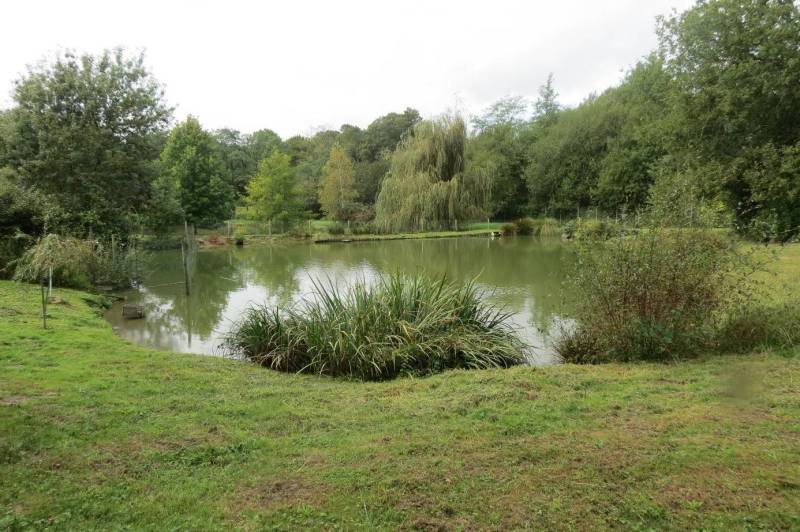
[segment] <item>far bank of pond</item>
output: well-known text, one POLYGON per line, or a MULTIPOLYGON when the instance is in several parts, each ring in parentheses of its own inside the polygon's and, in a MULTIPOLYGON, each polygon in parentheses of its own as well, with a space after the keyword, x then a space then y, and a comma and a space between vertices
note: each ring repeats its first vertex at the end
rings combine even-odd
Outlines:
POLYGON ((344 285, 357 279, 374 279, 376 275, 395 272, 419 273, 461 281, 476 278, 481 286, 490 292, 489 300, 511 311, 523 337, 532 347, 531 363, 546 364, 556 361, 549 342, 563 322, 562 284, 563 270, 568 253, 566 245, 557 238, 493 238, 486 237, 392 240, 324 244, 285 242, 262 245, 200 249, 192 273, 192 290, 188 297, 185 293, 180 251, 153 251, 148 275, 140 288, 125 293, 128 302, 144 305, 146 317, 140 320, 123 320, 119 302, 106 313, 106 317, 123 337, 136 343, 171 351, 217 354, 221 337, 250 304, 290 305, 313 296, 313 280, 329 281, 344 285))

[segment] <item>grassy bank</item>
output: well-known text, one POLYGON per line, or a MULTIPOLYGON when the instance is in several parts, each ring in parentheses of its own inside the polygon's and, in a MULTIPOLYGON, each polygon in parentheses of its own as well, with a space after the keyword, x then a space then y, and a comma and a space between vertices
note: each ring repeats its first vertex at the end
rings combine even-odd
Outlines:
POLYGON ((159 352, 126 344, 84 303, 81 292, 57 291, 69 304, 50 305, 50 330, 41 330, 34 287, 0 281, 0 529, 85 529, 333 528, 504 529, 528 526, 539 528, 798 528, 800 519, 800 352, 788 352, 709 358, 678 365, 604 365, 451 372, 429 378, 366 384, 277 373, 254 365, 217 358, 159 352))

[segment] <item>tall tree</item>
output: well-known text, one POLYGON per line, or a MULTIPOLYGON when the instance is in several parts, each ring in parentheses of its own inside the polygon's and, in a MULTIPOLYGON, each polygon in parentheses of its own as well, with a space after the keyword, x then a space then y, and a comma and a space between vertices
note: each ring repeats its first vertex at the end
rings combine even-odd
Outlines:
POLYGON ((225 168, 226 175, 230 178, 230 183, 238 197, 244 194, 246 184, 255 172, 257 161, 253 161, 248 150, 248 137, 233 129, 224 128, 213 131, 212 134, 218 146, 220 161, 225 168))
POLYGON ((719 194, 736 213, 740 228, 774 226, 775 238, 786 238, 799 229, 800 217, 786 214, 799 212, 793 191, 800 176, 785 173, 791 165, 780 170, 780 175, 792 177, 776 181, 787 184, 782 190, 763 195, 774 175, 765 169, 775 169, 777 158, 794 159, 799 149, 800 137, 800 8, 797 3, 787 0, 716 0, 698 2, 694 8, 661 20, 659 31, 661 50, 678 88, 675 104, 680 116, 681 143, 695 160, 695 165, 705 165, 706 189, 719 194))
POLYGON ((336 220, 348 220, 353 215, 357 193, 355 186, 355 176, 353 163, 343 147, 337 143, 331 148, 329 160, 324 165, 319 197, 319 202, 324 213, 330 218, 336 220))
POLYGON ((488 187, 483 175, 464 174, 465 150, 467 139, 465 122, 458 116, 444 116, 439 119, 421 122, 415 127, 413 135, 407 137, 400 143, 392 156, 390 170, 383 182, 376 206, 376 223, 380 229, 388 231, 431 229, 450 227, 457 220, 466 221, 482 217, 488 194, 488 187))
POLYGON ((552 123, 561 109, 561 106, 558 101, 558 94, 554 85, 554 75, 550 73, 544 85, 540 86, 538 93, 538 97, 533 106, 533 116, 534 120, 548 124, 552 123))
POLYGON ((17 169, 21 182, 53 197, 65 213, 62 228, 79 234, 91 232, 95 234, 124 233, 130 229, 129 214, 142 208, 147 201, 154 172, 151 162, 158 157, 157 144, 153 144, 153 135, 167 125, 172 111, 163 102, 163 90, 145 66, 143 55, 127 56, 121 48, 94 56, 65 52, 50 62, 34 66, 15 84, 14 99, 18 107, 14 111, 14 131, 10 138, 13 145, 5 147, 7 163, 17 169))
POLYGON ((275 149, 281 149, 282 143, 281 137, 276 133, 269 129, 262 129, 252 133, 247 137, 246 144, 247 149, 251 166, 249 175, 253 175, 257 169, 258 163, 272 154, 275 149))
POLYGON ((509 219, 520 216, 524 213, 528 205, 528 194, 524 177, 525 155, 523 137, 527 127, 528 111, 530 106, 527 100, 518 96, 502 98, 490 106, 480 115, 473 118, 473 124, 476 134, 469 139, 466 151, 467 160, 466 173, 473 175, 483 175, 490 182, 491 188, 487 209, 487 215, 504 219, 509 219))
POLYGON ((292 166, 290 156, 275 150, 270 156, 259 163, 258 172, 248 184, 246 202, 254 216, 258 219, 265 221, 270 220, 284 222, 295 222, 303 216, 302 192, 297 181, 296 169, 292 166))
POLYGON ((161 164, 165 174, 164 179, 171 180, 180 191, 180 203, 187 221, 195 225, 213 227, 231 216, 234 192, 225 173, 225 168, 219 158, 216 143, 212 135, 203 129, 197 119, 191 116, 174 128, 161 155, 161 164))

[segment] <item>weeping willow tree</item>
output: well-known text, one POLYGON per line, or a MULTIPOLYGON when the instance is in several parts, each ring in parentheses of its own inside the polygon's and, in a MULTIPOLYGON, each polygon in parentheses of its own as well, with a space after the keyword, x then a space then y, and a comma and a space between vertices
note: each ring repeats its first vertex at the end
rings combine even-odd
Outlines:
POLYGON ((375 224, 379 230, 389 232, 430 230, 450 228, 459 222, 482 219, 489 195, 489 181, 484 173, 465 173, 465 151, 467 139, 466 125, 460 116, 444 116, 437 119, 420 122, 414 129, 413 134, 403 139, 391 157, 390 169, 383 182, 376 204, 375 224))

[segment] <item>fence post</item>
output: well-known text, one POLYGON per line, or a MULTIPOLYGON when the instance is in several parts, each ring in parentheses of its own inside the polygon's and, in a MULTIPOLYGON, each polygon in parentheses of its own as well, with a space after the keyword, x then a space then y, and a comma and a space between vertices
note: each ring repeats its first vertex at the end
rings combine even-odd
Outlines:
POLYGON ((185 236, 184 241, 181 246, 182 258, 182 264, 184 272, 185 288, 185 292, 188 297, 190 294, 190 281, 188 260, 189 260, 188 254, 191 252, 190 238, 188 224, 186 220, 184 222, 185 236))
POLYGON ((43 328, 47 330, 47 313, 46 315, 47 307, 47 299, 44 280, 42 279, 41 284, 40 282, 41 292, 42 316, 43 324, 43 328))

